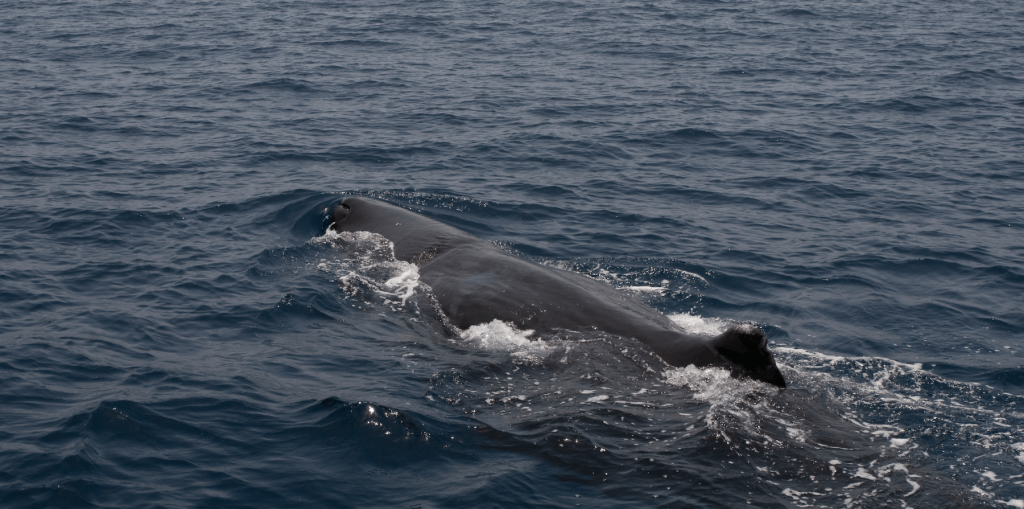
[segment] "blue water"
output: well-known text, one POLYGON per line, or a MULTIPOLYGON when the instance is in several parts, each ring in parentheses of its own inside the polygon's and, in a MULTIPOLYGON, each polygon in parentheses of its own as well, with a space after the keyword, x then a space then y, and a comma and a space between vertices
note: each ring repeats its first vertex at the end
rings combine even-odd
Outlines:
POLYGON ((848 507, 1024 507, 1024 38, 1024 6, 1014 1, 626 1, 62 2, 0 1, 0 506, 7 507, 848 507), (497 322, 457 335, 444 329, 424 285, 376 239, 325 236, 326 207, 348 194, 372 195, 463 229, 532 261, 588 275, 641 297, 693 333, 712 334, 734 323, 751 322, 764 329, 790 386, 783 392, 707 370, 669 368, 634 341, 585 331, 535 342, 497 322))

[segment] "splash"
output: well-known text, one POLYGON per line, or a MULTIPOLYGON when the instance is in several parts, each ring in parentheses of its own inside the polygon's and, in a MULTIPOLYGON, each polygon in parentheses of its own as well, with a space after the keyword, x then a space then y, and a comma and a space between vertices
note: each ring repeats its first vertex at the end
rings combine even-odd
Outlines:
POLYGON ((335 277, 348 295, 374 300, 381 300, 395 311, 406 308, 410 299, 430 289, 420 281, 420 275, 416 265, 395 259, 393 243, 379 234, 368 232, 336 232, 329 229, 324 235, 311 239, 311 243, 332 245, 349 256, 332 260, 322 259, 317 263, 316 268, 335 277))
POLYGON ((520 330, 511 324, 496 319, 491 322, 472 326, 460 333, 460 337, 475 344, 479 348, 487 350, 509 352, 514 359, 521 361, 533 363, 539 362, 552 353, 557 348, 552 342, 537 338, 530 339, 534 334, 534 330, 520 330))
MULTIPOLYGON (((766 396, 774 392, 774 388, 763 383, 751 380, 732 378, 727 370, 713 367, 699 368, 692 365, 681 368, 670 368, 664 372, 664 382, 669 385, 691 389, 694 400, 709 404, 705 419, 706 427, 728 443, 733 442, 729 435, 734 431, 742 431, 745 435, 757 430, 757 419, 765 410, 762 405, 750 405, 749 400, 750 395, 766 396)), ((789 437, 798 438, 807 434, 806 430, 776 415, 779 423, 783 423, 789 437)), ((763 436, 769 442, 782 446, 783 442, 772 436, 763 436)))
POLYGON ((660 295, 664 295, 668 290, 668 288, 662 287, 648 286, 626 286, 621 289, 637 292, 652 293, 660 295))
POLYGON ((717 318, 705 318, 699 315, 694 315, 685 313, 667 315, 667 317, 684 330, 692 334, 707 336, 715 336, 721 334, 734 323, 717 318))

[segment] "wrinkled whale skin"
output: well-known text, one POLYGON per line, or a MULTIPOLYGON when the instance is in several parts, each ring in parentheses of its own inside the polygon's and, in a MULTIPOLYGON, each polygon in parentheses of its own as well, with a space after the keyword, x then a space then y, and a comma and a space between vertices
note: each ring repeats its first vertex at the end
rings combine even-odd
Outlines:
POLYGON ((724 367, 735 377, 750 378, 784 388, 785 382, 760 330, 750 325, 734 326, 719 336, 703 337, 685 333, 663 314, 606 284, 578 274, 532 263, 502 251, 491 243, 443 223, 391 204, 363 197, 349 197, 333 207, 330 228, 336 231, 365 231, 380 234, 393 243, 396 259, 417 264, 421 281, 429 285, 450 322, 461 329, 498 319, 524 330, 549 331, 560 329, 580 331, 594 329, 639 340, 671 366, 724 367))

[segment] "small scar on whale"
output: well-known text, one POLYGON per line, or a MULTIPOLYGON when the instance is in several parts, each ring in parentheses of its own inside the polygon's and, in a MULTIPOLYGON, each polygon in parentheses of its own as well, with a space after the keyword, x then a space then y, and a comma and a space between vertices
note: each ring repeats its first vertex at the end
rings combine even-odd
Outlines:
POLYGON ((785 389, 786 383, 760 329, 748 324, 733 326, 718 336, 706 337, 686 333, 665 316, 642 302, 603 283, 576 273, 538 265, 504 252, 491 243, 441 222, 388 203, 362 197, 347 197, 331 209, 331 229, 335 231, 364 231, 380 234, 394 244, 395 258, 418 266, 421 280, 429 286, 450 323, 462 329, 497 319, 524 329, 542 331, 595 329, 620 336, 636 338, 671 366, 719 367, 728 370, 733 377, 754 379, 785 389))

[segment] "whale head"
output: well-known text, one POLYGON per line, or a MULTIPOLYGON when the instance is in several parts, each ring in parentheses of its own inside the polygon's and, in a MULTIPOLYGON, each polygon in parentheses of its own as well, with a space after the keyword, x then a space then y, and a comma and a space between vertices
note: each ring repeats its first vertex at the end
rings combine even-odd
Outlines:
POLYGON ((465 232, 443 223, 398 206, 377 200, 360 196, 350 196, 335 204, 330 210, 330 228, 336 232, 351 231, 363 231, 380 234, 394 244, 394 254, 397 259, 412 262, 429 249, 435 252, 471 241, 479 241, 465 232))
POLYGON ((337 231, 342 231, 342 225, 344 221, 349 215, 351 207, 343 202, 339 202, 332 208, 330 215, 331 228, 337 231))

